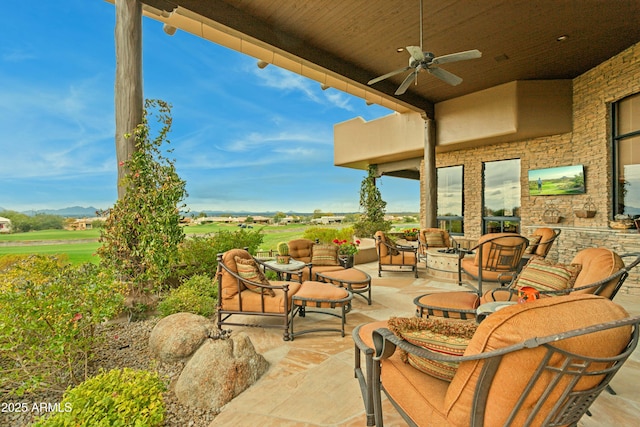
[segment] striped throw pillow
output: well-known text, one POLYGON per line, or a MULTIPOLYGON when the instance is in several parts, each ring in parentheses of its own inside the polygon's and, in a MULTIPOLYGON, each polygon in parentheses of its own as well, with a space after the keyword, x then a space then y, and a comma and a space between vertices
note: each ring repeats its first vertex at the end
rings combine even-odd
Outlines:
POLYGON ((236 260, 237 271, 239 276, 244 279, 243 283, 247 289, 253 292, 265 294, 274 297, 275 293, 273 289, 260 287, 252 284, 246 281, 259 283, 265 285, 270 285, 270 283, 259 268, 256 262, 252 259, 241 258, 237 256, 233 258, 236 260))
POLYGON ((581 264, 573 264, 569 265, 563 264, 558 264, 539 258, 534 258, 527 264, 518 277, 515 285, 516 289, 527 286, 532 287, 540 291, 557 291, 572 288, 576 279, 582 268, 581 264))
MULTIPOLYGON (((466 349, 478 326, 475 321, 447 320, 432 318, 405 318, 391 317, 388 322, 388 328, 399 337, 415 345, 434 352, 450 356, 463 356, 466 349)), ((442 380, 452 381, 460 362, 437 361, 419 357, 409 353, 402 351, 400 356, 404 362, 425 373, 442 380)))
POLYGON ((311 263, 316 266, 336 266, 340 265, 338 258, 338 246, 334 244, 318 244, 313 246, 311 263))
POLYGON ((438 231, 434 231, 436 232, 428 232, 424 233, 425 239, 425 243, 427 247, 440 247, 444 246, 444 242, 443 233, 438 231))

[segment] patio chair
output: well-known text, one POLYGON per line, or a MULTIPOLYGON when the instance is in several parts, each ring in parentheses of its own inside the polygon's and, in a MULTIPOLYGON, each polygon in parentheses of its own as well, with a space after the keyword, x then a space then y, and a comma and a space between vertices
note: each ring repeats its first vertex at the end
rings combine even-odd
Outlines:
POLYGON ((549 265, 543 266, 545 271, 524 269, 514 281, 507 287, 488 291, 480 297, 474 292, 444 292, 421 295, 415 298, 416 312, 417 317, 428 317, 432 316, 459 319, 475 319, 476 310, 480 304, 497 301, 512 301, 518 299, 519 279, 524 277, 526 286, 531 286, 533 281, 539 282, 537 289, 542 297, 565 295, 573 293, 589 293, 613 299, 628 276, 630 270, 636 267, 640 262, 640 255, 633 253, 620 256, 610 249, 604 248, 587 248, 578 252, 569 265, 580 265, 577 276, 571 278, 568 270, 561 265, 549 265), (629 265, 625 266, 622 257, 631 257, 635 258, 629 265), (565 285, 560 285, 558 280, 563 273, 566 280, 565 285))
POLYGON ((534 257, 546 258, 554 242, 559 236, 562 230, 557 228, 539 227, 529 237, 529 245, 525 251, 521 259, 520 268, 524 267, 529 260, 534 257))
POLYGON ((218 285, 217 326, 220 331, 225 326, 233 325, 238 326, 259 326, 283 329, 283 338, 286 342, 291 339, 289 332, 292 310, 292 297, 301 289, 302 275, 301 271, 297 273, 297 281, 267 281, 261 273, 260 268, 273 270, 277 272, 291 274, 291 272, 280 271, 252 257, 246 250, 238 249, 234 249, 218 255, 218 267, 216 275, 218 285), (251 316, 260 316, 279 319, 278 323, 261 323, 257 324, 240 322, 233 322, 229 320, 232 315, 251 316))
POLYGON ((482 295, 483 282, 497 282, 502 286, 512 281, 518 271, 521 259, 529 243, 528 239, 516 233, 490 233, 482 236, 479 240, 478 244, 469 250, 459 249, 458 276, 458 283, 461 287, 463 283, 462 275, 465 273, 477 281, 477 295, 482 295), (471 257, 466 255, 475 252, 475 256, 471 257))
POLYGON ((418 254, 419 258, 426 259, 427 255, 427 249, 432 248, 442 248, 446 249, 454 247, 454 241, 447 230, 436 228, 421 228, 418 234, 418 240, 419 244, 418 249, 418 254))
POLYGON ((393 271, 402 271, 413 272, 415 277, 418 278, 417 261, 417 247, 397 245, 388 239, 382 231, 375 232, 376 246, 378 254, 378 276, 380 277, 384 267, 396 267, 393 271), (403 270, 403 267, 409 267, 411 270, 403 270))
POLYGON ((343 270, 344 268, 338 258, 338 247, 334 244, 322 245, 309 239, 295 239, 288 242, 289 254, 293 259, 307 263, 302 272, 302 281, 315 280, 315 273, 319 273, 343 270))
POLYGON ((548 298, 507 307, 490 315, 477 328, 461 357, 430 351, 426 346, 415 345, 418 341, 408 342, 416 335, 400 331, 398 336, 386 328, 374 330, 372 339, 376 353, 372 359, 372 376, 367 386, 371 392, 376 426, 383 426, 381 392, 385 394, 410 426, 507 426, 555 426, 576 425, 637 346, 640 316, 629 317, 624 309, 606 298, 590 295, 573 295, 554 298, 548 298), (450 382, 418 369, 424 363, 454 365, 450 382))

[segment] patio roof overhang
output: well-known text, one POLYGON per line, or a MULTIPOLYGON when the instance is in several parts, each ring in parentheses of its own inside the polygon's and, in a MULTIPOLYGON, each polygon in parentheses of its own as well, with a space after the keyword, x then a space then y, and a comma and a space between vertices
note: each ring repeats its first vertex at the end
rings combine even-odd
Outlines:
POLYGON ((328 85, 400 112, 424 112, 430 118, 434 117, 433 104, 515 81, 530 80, 573 79, 640 40, 640 2, 633 0, 606 2, 599 0, 521 0, 497 1, 424 0, 424 17, 419 15, 419 0, 348 0, 342 1, 256 0, 142 0, 146 13, 172 27, 184 30, 328 85), (444 68, 464 78, 463 84, 452 86, 426 74, 402 96, 393 95, 403 78, 401 74, 371 86, 366 85, 370 79, 407 65, 408 54, 396 50, 411 45, 419 45, 419 18, 424 26, 424 49, 440 55, 476 48, 483 53, 482 58, 449 64, 444 68))

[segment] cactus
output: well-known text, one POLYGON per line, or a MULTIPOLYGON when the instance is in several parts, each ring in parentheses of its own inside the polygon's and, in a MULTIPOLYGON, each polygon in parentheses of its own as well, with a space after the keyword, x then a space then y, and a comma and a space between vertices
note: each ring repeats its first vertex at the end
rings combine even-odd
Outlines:
POLYGON ((280 242, 279 244, 278 242, 277 248, 278 254, 282 256, 286 256, 289 255, 289 248, 287 242, 280 242))

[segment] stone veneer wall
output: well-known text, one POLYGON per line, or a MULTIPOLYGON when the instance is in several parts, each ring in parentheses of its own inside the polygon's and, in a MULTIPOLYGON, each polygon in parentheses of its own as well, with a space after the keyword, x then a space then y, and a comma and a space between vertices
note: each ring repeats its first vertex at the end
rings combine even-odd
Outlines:
MULTIPOLYGON (((640 42, 573 80, 573 129, 570 133, 437 154, 437 167, 464 165, 465 237, 478 238, 481 231, 482 199, 482 162, 519 158, 521 162, 521 216, 523 233, 541 226, 560 227, 563 231, 556 247, 549 256, 563 262, 569 262, 580 249, 596 246, 604 246, 619 252, 640 252, 640 234, 636 230, 626 231, 608 229, 608 221, 612 216, 612 160, 610 130, 611 126, 611 103, 633 94, 640 92, 640 42), (585 165, 586 194, 571 196, 530 196, 528 188, 528 170, 577 164, 585 165), (597 213, 594 218, 578 219, 573 212, 576 208, 581 210, 589 197, 596 207, 597 213), (551 204, 559 211, 562 218, 560 224, 543 224, 543 215, 551 204)), ((620 293, 640 294, 640 272, 638 267, 626 281, 620 293)), ((423 195, 425 182, 421 179, 421 190, 423 195)), ((424 206, 421 213, 424 223, 424 206)))

